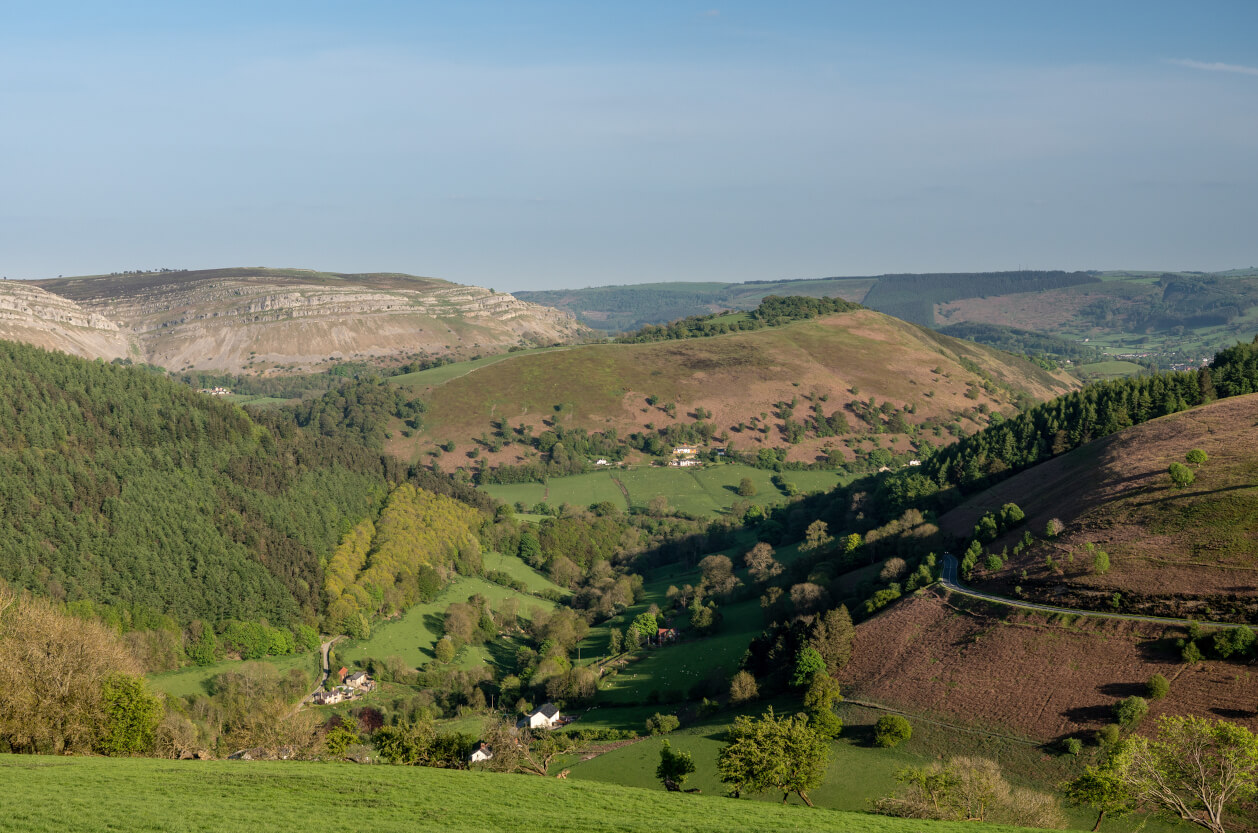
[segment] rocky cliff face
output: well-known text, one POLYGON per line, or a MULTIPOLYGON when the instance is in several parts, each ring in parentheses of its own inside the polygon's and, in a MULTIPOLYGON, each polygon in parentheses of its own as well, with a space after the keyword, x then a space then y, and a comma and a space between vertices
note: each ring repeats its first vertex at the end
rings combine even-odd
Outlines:
POLYGON ((138 348, 129 335, 107 317, 85 309, 74 302, 26 282, 4 280, 0 285, 0 338, 27 343, 84 357, 112 359, 138 355, 138 348))
POLYGON ((273 368, 309 370, 337 360, 402 358, 421 354, 466 356, 474 353, 577 340, 587 331, 570 314, 519 300, 508 294, 431 279, 389 274, 350 275, 297 270, 231 269, 75 278, 40 282, 31 291, 58 299, 68 315, 112 326, 119 337, 137 345, 137 358, 174 370, 192 368, 232 372, 273 368))

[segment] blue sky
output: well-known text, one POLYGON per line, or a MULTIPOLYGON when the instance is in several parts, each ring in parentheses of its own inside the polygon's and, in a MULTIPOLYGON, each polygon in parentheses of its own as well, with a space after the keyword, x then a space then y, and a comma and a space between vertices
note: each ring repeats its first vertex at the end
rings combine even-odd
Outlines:
POLYGON ((1258 265, 1258 3, 1248 2, 774 2, 340 2, 22 3, 0 2, 0 272, 15 279, 157 267, 296 266, 338 271, 402 271, 510 290, 669 280, 744 280, 899 272, 1053 268, 1219 269, 1258 265))

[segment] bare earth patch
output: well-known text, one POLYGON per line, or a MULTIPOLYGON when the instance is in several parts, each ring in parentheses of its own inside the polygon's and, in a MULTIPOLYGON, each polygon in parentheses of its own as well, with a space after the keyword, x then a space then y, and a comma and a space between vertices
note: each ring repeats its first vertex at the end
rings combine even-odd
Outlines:
POLYGON ((840 682, 850 697, 947 717, 967 725, 1008 730, 1044 741, 1093 730, 1113 721, 1113 705, 1129 695, 1145 696, 1145 683, 1156 672, 1171 681, 1170 695, 1151 703, 1147 724, 1162 714, 1194 713, 1224 718, 1257 729, 1258 678, 1248 665, 1214 661, 1192 666, 1181 664, 1173 640, 1183 634, 1179 629, 1135 622, 1079 618, 1068 627, 1041 615, 928 593, 906 600, 859 626, 852 662, 840 673, 840 682))

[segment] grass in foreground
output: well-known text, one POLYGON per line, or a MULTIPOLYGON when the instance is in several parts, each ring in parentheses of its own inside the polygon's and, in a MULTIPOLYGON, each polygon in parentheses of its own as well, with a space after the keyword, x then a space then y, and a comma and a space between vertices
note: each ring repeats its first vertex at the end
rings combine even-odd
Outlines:
MULTIPOLYGON (((325 828, 330 821, 377 833, 388 831, 604 831, 635 832, 761 830, 788 831, 843 831, 847 833, 958 833, 975 830, 973 824, 905 820, 703 795, 672 794, 597 783, 421 768, 285 762, 182 762, 142 759, 59 758, 0 755, 0 782, 5 786, 6 810, 0 817, 0 831, 93 833, 112 830, 180 832, 184 831, 265 833, 325 828)), ((983 826, 992 833, 1015 828, 983 826)))

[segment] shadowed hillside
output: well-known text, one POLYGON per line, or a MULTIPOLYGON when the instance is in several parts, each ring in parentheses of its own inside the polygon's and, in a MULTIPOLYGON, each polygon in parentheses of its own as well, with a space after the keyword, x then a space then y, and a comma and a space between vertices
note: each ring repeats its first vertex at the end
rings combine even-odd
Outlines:
MULTIPOLYGON (((1252 438, 1258 419, 1258 394, 1233 397, 1132 427, 1031 468, 974 497, 940 519, 942 528, 960 537, 967 536, 981 515, 1012 501, 1027 514, 1027 527, 1040 539, 1050 518, 1062 520, 1065 530, 1055 538, 1039 541, 999 570, 976 570, 975 582, 986 589, 1010 593, 1016 585, 1029 598, 1070 606, 1112 608, 1116 593, 1122 610, 1185 617, 1251 621, 1258 612, 1258 484, 1254 480, 1258 454, 1252 438), (1186 464, 1186 454, 1195 448, 1206 452, 1207 462, 1188 466, 1195 476, 1191 485, 1176 487, 1167 472, 1172 463, 1186 464), (1108 554, 1110 567, 1103 574, 1093 566, 1097 548, 1108 554)), ((1021 529, 988 547, 998 550, 1024 534, 1021 529)))

